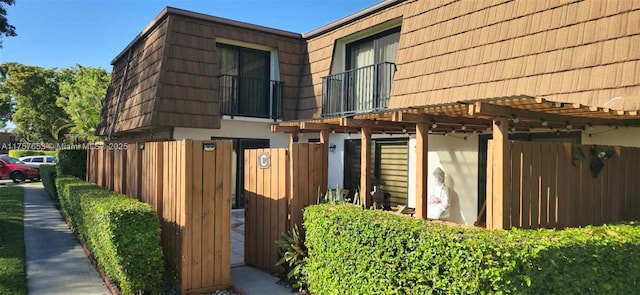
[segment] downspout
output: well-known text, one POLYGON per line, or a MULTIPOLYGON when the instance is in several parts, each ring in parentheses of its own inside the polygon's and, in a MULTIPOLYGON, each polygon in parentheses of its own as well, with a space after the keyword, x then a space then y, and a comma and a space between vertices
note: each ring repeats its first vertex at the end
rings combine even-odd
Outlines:
POLYGON ((130 67, 131 62, 132 48, 129 48, 129 50, 128 55, 126 60, 127 64, 126 64, 121 84, 118 91, 118 94, 116 107, 113 114, 113 119, 110 126, 108 136, 108 140, 111 141, 113 132, 115 127, 116 119, 117 114, 118 114, 122 97, 122 95, 124 91, 124 85, 126 84, 128 76, 128 72, 130 67))

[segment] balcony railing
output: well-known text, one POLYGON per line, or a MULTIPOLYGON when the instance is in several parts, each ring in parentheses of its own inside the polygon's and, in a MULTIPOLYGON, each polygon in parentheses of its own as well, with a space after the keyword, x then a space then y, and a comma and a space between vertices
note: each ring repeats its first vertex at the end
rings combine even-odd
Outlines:
POLYGON ((343 116, 358 113, 363 113, 387 109, 390 96, 393 77, 397 66, 393 63, 385 62, 364 67, 358 68, 344 72, 323 77, 323 95, 322 116, 343 116))
POLYGON ((269 80, 250 78, 232 75, 219 75, 219 89, 221 115, 254 117, 261 118, 278 119, 282 119, 282 82, 269 80))

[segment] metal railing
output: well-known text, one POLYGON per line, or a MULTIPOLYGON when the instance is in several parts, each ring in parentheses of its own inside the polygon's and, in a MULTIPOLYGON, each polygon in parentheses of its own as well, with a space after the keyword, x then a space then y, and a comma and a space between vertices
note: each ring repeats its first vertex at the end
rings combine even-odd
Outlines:
POLYGON ((222 115, 253 117, 275 119, 282 119, 282 82, 278 81, 251 78, 233 75, 218 75, 219 83, 220 110, 222 115))
POLYGON ((323 88, 322 93, 323 97, 322 116, 341 116, 376 111, 388 108, 388 106, 394 74, 396 70, 396 64, 389 62, 384 62, 347 71, 327 76, 322 78, 323 88))

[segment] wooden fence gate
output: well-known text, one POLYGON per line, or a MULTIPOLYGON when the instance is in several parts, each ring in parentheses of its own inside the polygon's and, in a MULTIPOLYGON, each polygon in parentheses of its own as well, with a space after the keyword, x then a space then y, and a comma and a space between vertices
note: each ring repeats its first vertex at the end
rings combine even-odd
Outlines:
POLYGON ((263 149, 245 150, 244 158, 245 222, 245 264, 273 272, 277 271, 275 264, 278 258, 278 249, 275 241, 294 224, 302 225, 302 211, 307 205, 315 204, 318 198, 318 191, 322 183, 326 184, 326 175, 323 175, 323 144, 301 144, 292 144, 292 150, 282 149, 263 149))

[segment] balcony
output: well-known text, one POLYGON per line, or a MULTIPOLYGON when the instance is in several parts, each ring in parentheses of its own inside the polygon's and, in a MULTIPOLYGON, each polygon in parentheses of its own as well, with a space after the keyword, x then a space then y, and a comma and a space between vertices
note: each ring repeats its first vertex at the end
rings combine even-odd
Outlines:
POLYGON ((396 70, 396 64, 389 62, 384 62, 372 65, 354 69, 344 72, 327 76, 322 78, 323 88, 322 93, 323 97, 322 116, 326 117, 335 116, 346 116, 358 113, 364 113, 382 110, 387 108, 388 106, 394 74, 396 70))
POLYGON ((219 87, 220 107, 222 115, 252 117, 274 119, 272 120, 282 119, 282 82, 269 80, 251 78, 233 75, 218 75, 219 83, 219 87))

